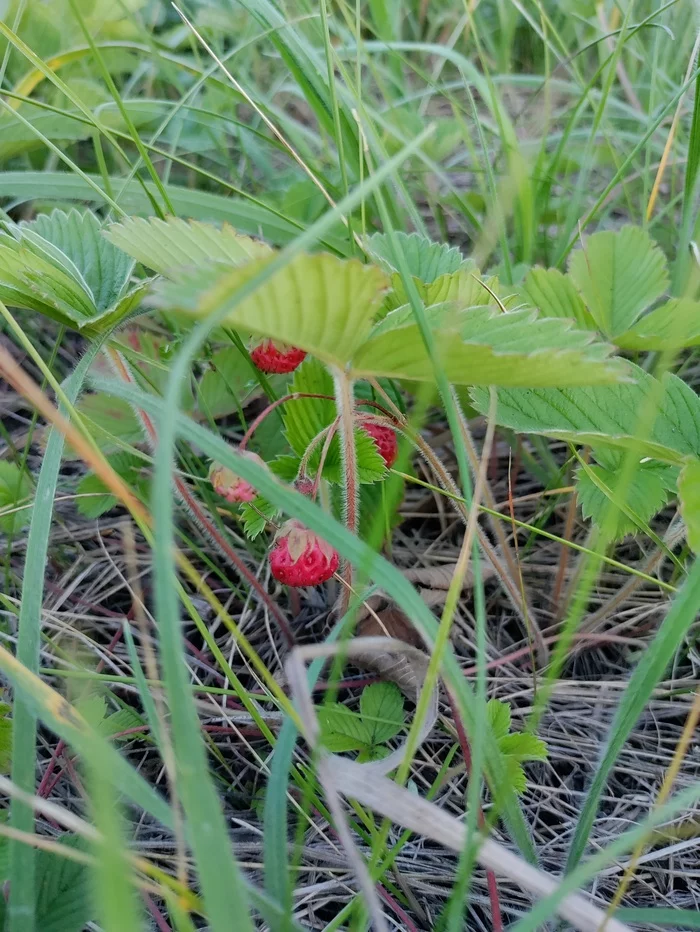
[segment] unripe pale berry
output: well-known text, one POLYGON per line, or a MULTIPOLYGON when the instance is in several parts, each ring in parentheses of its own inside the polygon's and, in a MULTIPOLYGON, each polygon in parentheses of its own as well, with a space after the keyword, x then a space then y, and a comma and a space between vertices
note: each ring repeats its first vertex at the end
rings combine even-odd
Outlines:
MULTIPOLYGON (((257 490, 246 480, 239 476, 231 469, 213 461, 210 466, 209 477, 215 492, 231 503, 251 502, 257 495, 257 490)), ((256 462, 261 465, 265 465, 263 460, 256 454, 250 451, 240 451, 241 455, 256 462)))

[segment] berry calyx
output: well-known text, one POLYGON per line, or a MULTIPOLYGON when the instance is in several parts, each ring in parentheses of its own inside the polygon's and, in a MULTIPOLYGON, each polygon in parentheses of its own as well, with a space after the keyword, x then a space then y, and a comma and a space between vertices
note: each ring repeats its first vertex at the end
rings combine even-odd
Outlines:
POLYGON ((294 371, 306 357, 306 351, 282 342, 266 339, 251 348, 251 358, 258 369, 269 374, 285 374, 294 371))
POLYGON ((277 533, 274 544, 269 556, 270 569, 274 578, 285 585, 293 587, 316 586, 330 579, 339 567, 339 555, 335 549, 296 519, 291 519, 284 524, 277 533))
MULTIPOLYGON (((256 498, 257 490, 246 480, 239 476, 232 470, 212 460, 209 471, 209 477, 215 492, 231 503, 249 502, 256 498)), ((239 451, 241 455, 254 461, 261 465, 265 465, 263 460, 255 453, 246 450, 239 451)))
POLYGON ((387 469, 391 468, 396 460, 398 451, 398 445, 395 431, 389 427, 368 419, 361 419, 360 426, 373 440, 377 448, 378 452, 383 459, 387 469))

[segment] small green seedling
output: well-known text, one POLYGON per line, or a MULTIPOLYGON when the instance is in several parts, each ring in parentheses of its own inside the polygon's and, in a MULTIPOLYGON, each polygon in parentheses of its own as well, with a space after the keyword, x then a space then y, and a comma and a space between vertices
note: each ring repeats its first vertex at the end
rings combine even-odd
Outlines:
POLYGON ((487 715, 492 734, 505 758, 508 775, 515 791, 520 794, 524 793, 527 787, 527 780, 522 763, 528 761, 542 761, 547 759, 547 746, 542 740, 527 732, 511 732, 511 712, 509 704, 492 698, 487 704, 487 715))
POLYGON ((326 704, 317 711, 321 727, 322 741, 326 749, 335 753, 358 751, 357 762, 364 762, 382 759, 391 752, 386 743, 401 731, 405 723, 405 713, 403 696, 395 683, 382 682, 366 686, 360 697, 360 712, 355 712, 336 702, 326 704))

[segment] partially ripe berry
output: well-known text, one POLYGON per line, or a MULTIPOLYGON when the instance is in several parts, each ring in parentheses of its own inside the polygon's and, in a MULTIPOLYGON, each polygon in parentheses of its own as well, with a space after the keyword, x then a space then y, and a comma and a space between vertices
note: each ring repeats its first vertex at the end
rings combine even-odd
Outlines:
POLYGON ((269 556, 271 572, 275 579, 287 586, 296 587, 316 586, 331 578, 339 566, 338 552, 295 518, 286 522, 279 530, 269 556))
POLYGON ((311 496, 314 490, 314 482, 311 478, 303 477, 297 479, 294 484, 296 490, 307 497, 311 496))
POLYGON ((282 342, 266 339, 251 348, 251 358, 258 369, 269 374, 285 374, 294 371, 306 357, 306 351, 282 342))
POLYGON ((374 441, 379 453, 384 460, 387 469, 391 468, 396 460, 398 451, 397 437, 395 431, 389 427, 383 425, 368 419, 360 421, 360 426, 374 441))
MULTIPOLYGON (((215 492, 231 503, 250 502, 257 496, 257 491, 251 484, 227 467, 213 461, 210 466, 209 477, 215 492)), ((261 465, 265 465, 263 460, 255 453, 248 451, 240 451, 241 455, 256 462, 261 465)))

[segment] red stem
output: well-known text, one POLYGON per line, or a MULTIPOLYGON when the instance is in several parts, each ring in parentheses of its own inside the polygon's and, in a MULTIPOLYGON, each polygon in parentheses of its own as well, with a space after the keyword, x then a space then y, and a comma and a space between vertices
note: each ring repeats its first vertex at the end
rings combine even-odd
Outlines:
MULTIPOLYGON (((451 692, 448 689, 448 697, 457 734, 464 758, 467 775, 471 779, 472 761, 470 746, 467 735, 462 722, 458 707, 451 692)), ((492 870, 486 869, 486 875, 491 907, 493 932, 503 932, 503 926, 499 895, 496 877, 492 870)), ((479 828, 483 829, 485 821, 481 804, 477 811, 477 820, 479 828)))
POLYGON ((159 932, 172 932, 171 928, 149 895, 145 892, 143 892, 143 898, 147 908, 154 920, 159 932))

